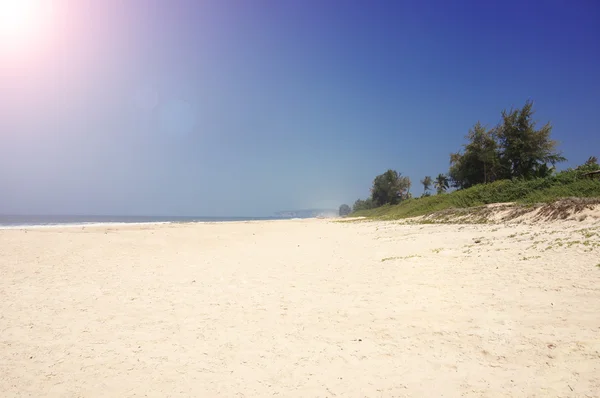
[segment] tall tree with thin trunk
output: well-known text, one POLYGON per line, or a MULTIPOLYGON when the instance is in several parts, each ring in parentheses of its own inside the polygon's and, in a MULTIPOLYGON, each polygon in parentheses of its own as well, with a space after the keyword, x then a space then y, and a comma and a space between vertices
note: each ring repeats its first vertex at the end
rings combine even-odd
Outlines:
POLYGON ((443 174, 440 173, 436 178, 434 182, 434 186, 437 190, 437 194, 441 194, 445 192, 449 187, 449 181, 447 176, 443 174))
POLYGON ((431 188, 433 181, 430 175, 425 177, 420 181, 424 188, 424 195, 427 195, 428 192, 431 188))

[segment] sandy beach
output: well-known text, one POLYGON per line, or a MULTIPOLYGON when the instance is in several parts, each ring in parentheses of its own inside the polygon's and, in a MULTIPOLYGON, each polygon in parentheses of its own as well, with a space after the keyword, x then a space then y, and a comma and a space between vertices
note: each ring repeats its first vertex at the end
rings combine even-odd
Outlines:
POLYGON ((187 224, 62 227, 0 230, 0 391, 2 396, 69 397, 168 397, 428 397, 600 397, 600 257, 600 223, 594 220, 535 223, 451 225, 423 224, 408 225, 396 222, 338 222, 316 219, 304 220, 187 224))

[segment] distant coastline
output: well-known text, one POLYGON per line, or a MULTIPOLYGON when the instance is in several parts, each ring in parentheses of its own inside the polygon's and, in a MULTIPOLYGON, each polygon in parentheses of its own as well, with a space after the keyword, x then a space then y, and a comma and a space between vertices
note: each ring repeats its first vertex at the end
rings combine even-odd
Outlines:
POLYGON ((0 228, 36 227, 39 226, 80 226, 100 224, 142 224, 175 223, 208 222, 247 221, 276 220, 289 217, 276 216, 270 217, 204 217, 182 216, 122 216, 90 215, 0 215, 0 228))

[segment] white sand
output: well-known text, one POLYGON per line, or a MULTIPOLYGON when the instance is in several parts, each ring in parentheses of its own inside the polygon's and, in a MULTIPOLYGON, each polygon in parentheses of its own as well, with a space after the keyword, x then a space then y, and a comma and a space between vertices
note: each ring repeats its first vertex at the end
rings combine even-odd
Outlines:
POLYGON ((0 231, 0 396, 112 397, 143 396, 246 397, 438 397, 600 396, 600 267, 600 223, 559 222, 536 225, 402 225, 391 223, 336 223, 325 220, 172 225, 75 227, 0 231))

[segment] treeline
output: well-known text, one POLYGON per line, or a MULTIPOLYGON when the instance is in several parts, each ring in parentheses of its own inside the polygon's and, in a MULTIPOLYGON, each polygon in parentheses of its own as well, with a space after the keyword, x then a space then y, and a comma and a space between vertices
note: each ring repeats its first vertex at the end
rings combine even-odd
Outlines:
MULTIPOLYGON (((421 197, 430 196, 433 187, 438 195, 443 194, 452 187, 458 190, 466 189, 480 184, 487 184, 502 180, 519 180, 523 181, 549 177, 555 174, 556 164, 567 160, 557 149, 558 143, 551 138, 552 125, 548 123, 538 128, 533 118, 534 111, 532 102, 528 100, 522 108, 502 111, 499 125, 489 129, 478 122, 470 129, 466 137, 467 142, 460 151, 450 154, 450 166, 447 173, 441 173, 436 177, 426 176, 419 181, 423 187, 421 197)), ((364 200, 358 199, 351 208, 352 212, 371 209, 388 204, 393 205, 412 198, 410 178, 394 170, 388 170, 375 178, 372 185, 370 197, 364 200)), ((585 165, 578 167, 580 171, 600 170, 595 157, 591 157, 585 165)), ((340 208, 340 215, 348 214, 349 206, 343 205, 345 209, 340 208)))

